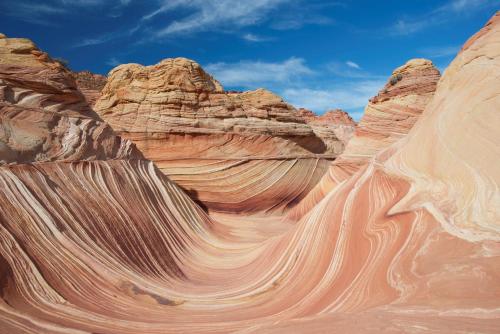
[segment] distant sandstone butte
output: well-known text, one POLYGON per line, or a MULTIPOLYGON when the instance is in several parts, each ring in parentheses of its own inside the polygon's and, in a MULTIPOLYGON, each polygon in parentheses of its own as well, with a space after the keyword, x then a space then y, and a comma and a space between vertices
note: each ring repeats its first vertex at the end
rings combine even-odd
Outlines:
POLYGON ((340 140, 338 145, 328 145, 322 141, 294 108, 285 102, 278 96, 264 89, 239 93, 225 92, 219 82, 203 70, 196 62, 184 58, 164 59, 154 66, 143 66, 136 64, 121 65, 111 71, 106 85, 102 91, 102 95, 95 105, 95 109, 113 128, 124 136, 133 140, 151 159, 172 157, 179 158, 179 151, 189 156, 219 157, 228 155, 229 150, 236 156, 275 156, 324 154, 337 155, 343 150, 340 140), (163 142, 172 146, 170 150, 157 151, 157 146, 163 142), (184 139, 186 147, 181 143, 184 139))
POLYGON ((319 116, 313 112, 303 108, 299 108, 299 113, 305 120, 307 124, 311 126, 315 134, 323 140, 327 145, 338 146, 342 146, 338 150, 342 151, 345 146, 352 137, 356 128, 356 124, 348 113, 340 109, 330 110, 319 116), (339 139, 340 141, 342 145, 339 145, 339 139))
POLYGON ((82 71, 78 72, 71 72, 72 77, 74 78, 79 89, 82 92, 90 106, 94 106, 101 93, 101 92, 105 85, 107 80, 105 76, 98 74, 91 73, 90 71, 82 71))
POLYGON ((244 92, 225 92, 220 83, 202 69, 196 62, 184 58, 164 59, 153 67, 131 64, 121 65, 112 70, 100 97, 95 106, 96 111, 123 137, 132 140, 146 157, 154 162, 168 176, 209 209, 226 212, 268 213, 285 210, 297 204, 316 184, 328 168, 330 161, 343 151, 347 139, 345 133, 353 132, 354 124, 350 122, 337 125, 334 118, 309 125, 295 108, 284 102, 282 98, 264 89, 244 92))
POLYGON ((60 160, 67 161, 101 159, 108 159, 140 155, 131 142, 116 136, 112 130, 88 105, 68 70, 58 62, 53 60, 45 53, 39 50, 30 40, 18 38, 8 38, 1 36, 0 44, 0 163, 25 162, 36 162, 60 160))
POLYGON ((439 71, 430 60, 422 59, 412 59, 402 66, 395 69, 385 85, 376 96, 371 99, 365 109, 364 114, 356 128, 354 134, 347 144, 345 149, 330 166, 329 170, 315 188, 310 192, 305 200, 290 213, 290 217, 300 217, 314 206, 334 187, 349 177, 360 168, 368 163, 376 154, 407 135, 433 97, 440 77, 439 71))
POLYGON ((347 146, 340 160, 361 165, 365 163, 378 152, 406 135, 420 117, 423 111, 434 95, 440 76, 439 70, 435 67, 431 61, 424 59, 412 59, 402 66, 394 70, 385 87, 374 97, 369 102, 359 123, 353 138, 347 146))

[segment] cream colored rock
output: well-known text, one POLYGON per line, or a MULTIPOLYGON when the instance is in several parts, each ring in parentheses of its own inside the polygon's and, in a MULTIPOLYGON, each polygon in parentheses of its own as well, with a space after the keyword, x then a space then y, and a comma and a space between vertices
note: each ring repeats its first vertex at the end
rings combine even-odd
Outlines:
POLYGON ((295 219, 301 217, 315 206, 329 192, 371 161, 375 155, 407 135, 413 126, 421 116, 423 111, 433 98, 440 77, 440 73, 431 61, 423 59, 414 59, 395 69, 384 87, 379 91, 378 95, 372 98, 366 107, 363 115, 345 149, 331 165, 329 170, 318 184, 299 205, 290 212, 289 217, 295 219))

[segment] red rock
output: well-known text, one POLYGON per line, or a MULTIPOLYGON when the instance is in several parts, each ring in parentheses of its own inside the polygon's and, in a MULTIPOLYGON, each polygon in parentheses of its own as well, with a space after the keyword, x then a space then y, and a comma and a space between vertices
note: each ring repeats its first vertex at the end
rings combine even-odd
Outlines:
MULTIPOLYGON (((208 215, 149 161, 126 157, 110 160, 34 162, 0 166, 0 329, 6 333, 231 333, 328 333, 334 330, 348 333, 451 332, 499 332, 499 277, 500 270, 498 186, 500 179, 498 160, 500 88, 497 81, 500 64, 500 13, 496 14, 483 30, 470 39, 439 81, 434 96, 406 135, 401 135, 407 124, 394 123, 399 138, 384 148, 382 144, 369 146, 360 161, 372 150, 378 151, 362 165, 331 188, 313 208, 293 225, 265 215, 256 221, 243 216, 208 215)), ((253 189, 274 188, 274 183, 256 183, 253 189)), ((3 53, 0 59, 13 63, 17 56, 3 53)), ((61 93, 55 88, 53 96, 42 95, 46 101, 53 101, 61 93)), ((74 113, 74 104, 65 99, 63 107, 74 113)), ((252 182, 252 176, 240 177, 243 187, 252 182)), ((275 189, 273 197, 286 193, 287 188, 275 189)), ((237 190, 229 186, 228 203, 237 190)), ((383 115, 377 115, 375 125, 383 124, 383 115)), ((25 135, 14 128, 10 136, 25 135)), ((372 137, 383 126, 373 128, 372 137)), ((223 184, 218 178, 212 184, 223 184)))
POLYGON ((82 71, 78 72, 72 72, 71 75, 75 80, 79 90, 83 93, 89 105, 93 107, 100 96, 100 92, 104 87, 106 83, 106 77, 102 75, 92 73, 88 71, 82 71))
POLYGON ((245 92, 225 92, 219 82, 203 70, 199 64, 185 58, 165 59, 155 66, 143 66, 135 64, 120 65, 109 73, 108 81, 95 107, 98 112, 122 137, 132 140, 146 157, 154 161, 163 172, 211 210, 227 212, 267 213, 286 210, 294 205, 312 189, 327 169, 329 162, 344 149, 344 143, 335 134, 343 134, 343 125, 308 125, 298 111, 278 96, 264 89, 245 92))

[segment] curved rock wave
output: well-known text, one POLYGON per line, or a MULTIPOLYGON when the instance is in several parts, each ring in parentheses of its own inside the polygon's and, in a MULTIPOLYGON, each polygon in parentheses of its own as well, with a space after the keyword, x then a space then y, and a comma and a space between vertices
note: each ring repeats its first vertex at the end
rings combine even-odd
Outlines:
POLYGON ((498 333, 500 314, 499 294, 500 252, 498 241, 498 158, 499 90, 497 82, 500 65, 500 16, 498 12, 486 26, 468 42, 438 83, 436 93, 408 134, 379 149, 363 164, 345 168, 343 176, 335 186, 324 188, 323 198, 304 198, 312 207, 286 227, 268 217, 263 217, 271 226, 263 224, 244 225, 245 216, 231 224, 223 214, 208 215, 149 161, 131 159, 36 163, 0 166, 0 297, 0 322, 9 333, 256 333, 296 332, 321 333, 339 330, 364 333, 433 331, 498 333))

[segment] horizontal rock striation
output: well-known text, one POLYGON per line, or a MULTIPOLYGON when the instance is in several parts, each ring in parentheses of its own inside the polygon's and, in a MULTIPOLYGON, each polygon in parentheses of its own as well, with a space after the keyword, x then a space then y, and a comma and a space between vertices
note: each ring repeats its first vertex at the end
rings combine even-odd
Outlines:
MULTIPOLYGON (((223 135, 230 134, 241 142, 246 141, 252 143, 256 136, 263 136, 270 146, 279 146, 275 148, 264 148, 263 154, 278 155, 322 153, 339 154, 333 148, 329 150, 293 107, 285 103, 281 98, 270 92, 263 89, 240 93, 224 92, 222 86, 196 63, 185 58, 165 59, 155 66, 143 66, 136 64, 120 65, 109 73, 108 83, 103 89, 101 97, 95 105, 96 110, 114 129, 125 137, 133 136, 136 143, 147 151, 147 143, 141 144, 138 138, 142 137, 142 141, 147 141, 149 137, 171 134, 206 136, 206 141, 210 142, 210 135, 223 135)), ((208 156, 217 154, 218 144, 204 154, 208 156)), ((249 156, 243 148, 240 152, 234 151, 232 155, 249 156)), ((227 155, 227 151, 220 147, 219 157, 227 155)))

